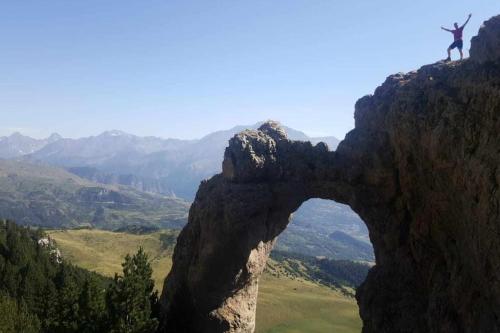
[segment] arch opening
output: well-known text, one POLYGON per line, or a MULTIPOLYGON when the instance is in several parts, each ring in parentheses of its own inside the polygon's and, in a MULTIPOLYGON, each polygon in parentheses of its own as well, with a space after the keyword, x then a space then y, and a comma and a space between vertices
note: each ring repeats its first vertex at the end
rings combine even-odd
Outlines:
POLYGON ((259 282, 256 315, 256 332, 264 332, 289 327, 299 327, 304 331, 313 331, 317 323, 321 323, 322 331, 338 331, 341 327, 347 331, 360 331, 362 326, 357 302, 354 298, 356 289, 366 278, 369 269, 374 263, 373 247, 369 239, 367 226, 349 206, 327 199, 312 198, 303 202, 297 210, 291 214, 290 222, 285 229, 278 237, 259 282))
POLYGON ((292 214, 289 225, 279 236, 273 251, 290 252, 316 257, 326 257, 331 259, 360 261, 372 263, 375 259, 366 224, 362 220, 348 205, 338 203, 333 200, 313 198, 306 201, 292 214))

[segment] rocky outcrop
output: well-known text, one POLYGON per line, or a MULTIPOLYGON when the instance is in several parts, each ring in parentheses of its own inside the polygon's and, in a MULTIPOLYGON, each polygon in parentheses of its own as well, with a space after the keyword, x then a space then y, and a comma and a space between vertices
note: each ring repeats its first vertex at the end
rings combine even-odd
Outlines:
POLYGON ((189 222, 179 236, 173 259, 173 267, 165 282, 162 298, 161 332, 253 332, 259 279, 276 238, 287 226, 290 214, 309 198, 325 198, 348 204, 367 223, 377 262, 356 294, 364 327, 362 332, 500 332, 500 65, 498 17, 487 23, 473 42, 470 60, 448 64, 442 63, 426 66, 415 72, 390 76, 373 94, 358 100, 355 113, 356 126, 332 153, 325 145, 289 140, 278 124, 269 121, 256 131, 244 131, 231 139, 225 153, 222 173, 202 183, 190 211, 189 222))
POLYGON ((495 17, 494 17, 484 23, 480 29, 478 35, 471 40, 471 47, 470 52, 471 58, 474 62, 483 63, 491 62, 496 63, 500 62, 500 33, 499 35, 500 27, 500 15, 495 17))

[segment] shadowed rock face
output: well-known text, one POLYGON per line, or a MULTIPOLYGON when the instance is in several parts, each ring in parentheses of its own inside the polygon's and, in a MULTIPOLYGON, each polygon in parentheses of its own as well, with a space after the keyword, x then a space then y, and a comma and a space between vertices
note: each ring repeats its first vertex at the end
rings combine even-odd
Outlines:
POLYGON ((162 295, 162 332, 253 332, 259 278, 276 238, 287 226, 290 214, 309 198, 331 199, 349 205, 367 224, 376 255, 376 264, 356 294, 364 325, 363 332, 500 332, 500 49, 498 16, 484 26, 473 43, 470 60, 448 64, 441 63, 422 67, 419 71, 391 76, 373 94, 358 100, 355 113, 356 126, 332 153, 323 143, 313 146, 307 142, 290 141, 278 124, 269 121, 257 131, 245 131, 232 138, 225 153, 222 173, 201 184, 191 209, 188 223, 179 236, 173 259, 173 268, 166 280, 162 295))

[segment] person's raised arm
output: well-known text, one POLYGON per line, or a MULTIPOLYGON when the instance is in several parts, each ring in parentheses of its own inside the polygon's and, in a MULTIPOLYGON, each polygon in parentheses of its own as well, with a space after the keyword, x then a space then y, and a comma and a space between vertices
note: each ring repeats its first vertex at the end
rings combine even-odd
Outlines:
POLYGON ((442 27, 440 28, 445 31, 452 32, 452 30, 442 27))
POLYGON ((464 28, 466 26, 470 19, 472 15, 473 14, 469 14, 469 15, 466 21, 461 27, 462 28, 464 28))

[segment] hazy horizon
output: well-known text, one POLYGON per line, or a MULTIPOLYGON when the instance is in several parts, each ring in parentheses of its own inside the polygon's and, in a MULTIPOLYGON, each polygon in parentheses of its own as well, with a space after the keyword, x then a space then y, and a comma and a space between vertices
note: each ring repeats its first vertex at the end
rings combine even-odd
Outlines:
POLYGON ((58 0, 49 2, 28 1, 0 3, 0 33, 3 49, 0 61, 0 137, 17 131, 33 137, 46 137, 55 131, 64 137, 82 137, 96 135, 106 130, 117 129, 140 136, 187 139, 199 138, 209 133, 242 124, 252 124, 265 119, 273 119, 312 136, 334 136, 340 139, 353 127, 354 102, 365 95, 372 93, 390 74, 409 71, 444 58, 448 46, 452 40, 451 34, 440 30, 440 26, 451 27, 454 21, 462 24, 470 11, 473 15, 464 33, 466 57, 470 38, 476 34, 483 21, 500 12, 500 3, 496 0, 422 2, 367 1, 336 3, 329 1, 257 1, 247 2, 221 1, 209 2, 154 1, 146 3, 131 1, 99 1, 71 2, 58 0))
MULTIPOLYGON (((52 135, 60 135, 62 138, 75 139, 98 136, 107 132, 119 132, 140 137, 155 137, 163 139, 167 139, 192 140, 198 140, 208 135, 218 132, 231 130, 237 127, 246 127, 250 128, 265 121, 259 121, 253 124, 236 124, 229 128, 224 128, 218 129, 208 133, 205 133, 198 137, 187 138, 169 137, 160 136, 152 135, 144 134, 146 135, 140 135, 132 132, 126 131, 116 128, 107 129, 103 131, 96 133, 90 133, 89 135, 77 136, 66 136, 62 135, 57 131, 52 132, 47 135, 30 135, 24 132, 23 133, 23 128, 13 129, 5 135, 0 132, 0 137, 8 137, 16 133, 36 139, 46 139, 52 135)), ((342 140, 343 139, 330 134, 322 135, 313 135, 308 133, 304 131, 299 128, 292 128, 286 124, 279 122, 284 126, 299 131, 312 138, 319 137, 334 137, 337 139, 342 140)))

